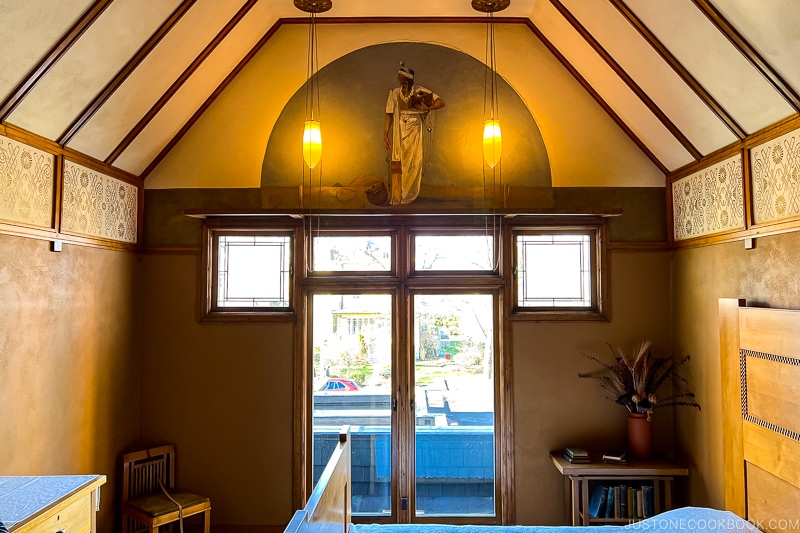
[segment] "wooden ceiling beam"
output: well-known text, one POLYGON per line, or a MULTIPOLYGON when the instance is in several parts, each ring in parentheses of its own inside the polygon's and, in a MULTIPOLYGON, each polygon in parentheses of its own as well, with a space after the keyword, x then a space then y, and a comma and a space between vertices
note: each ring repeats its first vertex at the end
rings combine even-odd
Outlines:
POLYGON ((42 58, 17 86, 11 92, 0 105, 0 122, 4 122, 8 117, 20 104, 39 82, 66 53, 71 47, 97 19, 114 0, 96 0, 42 58))
POLYGON ((669 174, 669 170, 655 155, 647 146, 630 128, 593 87, 567 59, 558 49, 535 25, 530 19, 526 19, 526 25, 537 37, 561 64, 594 99, 604 110, 610 117, 665 175, 669 174))
POLYGON ((106 159, 105 163, 110 165, 122 154, 169 101, 210 55, 213 51, 228 35, 259 0, 247 0, 237 12, 195 59, 173 83, 162 96, 116 147, 106 159))
POLYGON ((800 112, 800 96, 794 89, 738 31, 708 0, 692 0, 695 5, 729 41, 764 77, 783 98, 793 107, 795 111, 800 112))
POLYGON ((562 3, 558 0, 551 0, 551 3, 607 64, 658 119, 673 136, 695 160, 702 158, 702 154, 658 106, 609 53, 562 3))
POLYGON ((283 24, 283 20, 279 19, 273 25, 262 37, 219 85, 196 111, 192 116, 170 140, 140 175, 143 180, 151 173, 171 150, 182 138, 231 82, 247 64, 261 49, 266 43, 283 24))
POLYGON ((726 110, 685 67, 626 4, 623 0, 609 0, 623 16, 640 34, 661 57, 707 106, 727 127, 740 141, 746 137, 747 133, 726 110))
POLYGON ((197 0, 183 0, 181 3, 115 76, 83 110, 64 132, 57 141, 60 145, 67 145, 83 127, 105 103, 173 27, 190 9, 197 0))

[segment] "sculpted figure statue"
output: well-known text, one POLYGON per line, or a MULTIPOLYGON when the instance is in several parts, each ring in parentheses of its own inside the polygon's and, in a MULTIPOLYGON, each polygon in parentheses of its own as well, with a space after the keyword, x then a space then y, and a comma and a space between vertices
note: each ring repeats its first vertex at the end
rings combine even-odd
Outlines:
POLYGON ((400 86, 391 90, 387 98, 384 138, 386 148, 391 150, 391 164, 390 203, 394 205, 411 203, 418 196, 423 170, 423 124, 430 111, 441 109, 446 103, 436 94, 424 87, 414 84, 414 71, 401 64, 398 75, 400 86))

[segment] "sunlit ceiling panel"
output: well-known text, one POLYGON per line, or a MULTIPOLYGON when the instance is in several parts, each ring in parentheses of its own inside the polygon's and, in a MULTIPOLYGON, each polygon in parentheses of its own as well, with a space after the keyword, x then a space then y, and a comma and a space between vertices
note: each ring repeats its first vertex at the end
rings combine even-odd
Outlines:
POLYGON ((660 162, 670 170, 678 168, 695 160, 688 152, 628 87, 598 55, 549 2, 539 2, 536 7, 532 19, 545 35, 620 117, 634 133, 653 153, 660 162))
MULTIPOLYGON (((628 0, 628 5, 679 60, 721 104, 747 132, 751 133, 776 122, 792 114, 793 110, 786 102, 710 22, 701 11, 688 0, 672 0, 668 2, 654 2, 650 0, 628 0)), ((764 2, 752 2, 754 6, 764 2)))
POLYGON ((796 0, 773 0, 757 2, 750 0, 717 0, 713 3, 744 37, 797 92, 800 92, 800 6, 796 0))
POLYGON ((701 153, 707 154, 738 139, 725 125, 610 2, 598 2, 594 0, 563 0, 563 3, 623 69, 644 91, 701 153))
POLYGON ((106 158, 212 40, 242 6, 243 0, 199 0, 181 19, 106 103, 84 127, 68 145, 72 148, 102 160, 106 158))
POLYGON ((255 5, 223 41, 202 64, 195 74, 181 88, 169 102, 116 161, 114 165, 137 175, 141 173, 211 94, 272 25, 274 18, 272 9, 267 3, 262 1, 255 5))
POLYGON ((114 76, 176 7, 180 0, 165 0, 157 2, 142 2, 138 0, 118 0, 113 2, 25 99, 9 118, 9 122, 51 139, 57 139, 92 99, 114 76))
POLYGON ((62 0, 55 4, 25 0, 4 0, 0 5, 3 20, 0 24, 0 42, 2 46, 0 53, 0 101, 2 101, 33 68, 52 47, 77 20, 90 4, 90 0, 62 0))

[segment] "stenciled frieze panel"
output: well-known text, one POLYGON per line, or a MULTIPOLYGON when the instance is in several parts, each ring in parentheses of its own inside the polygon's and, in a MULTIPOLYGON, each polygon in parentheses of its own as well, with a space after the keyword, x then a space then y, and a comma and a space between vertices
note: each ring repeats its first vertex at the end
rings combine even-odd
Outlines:
POLYGON ((754 221, 758 224, 776 221, 800 215, 800 130, 796 130, 755 147, 750 150, 754 221))
POLYGON ((64 161, 64 173, 62 221, 62 230, 129 243, 135 243, 137 238, 138 188, 135 186, 69 161, 64 161))
POLYGON ((672 183, 674 231, 675 241, 699 237, 730 230, 744 228, 742 155, 737 155, 672 183))
POLYGON ((28 225, 53 228, 54 170, 55 156, 51 154, 0 135, 0 220, 28 225))

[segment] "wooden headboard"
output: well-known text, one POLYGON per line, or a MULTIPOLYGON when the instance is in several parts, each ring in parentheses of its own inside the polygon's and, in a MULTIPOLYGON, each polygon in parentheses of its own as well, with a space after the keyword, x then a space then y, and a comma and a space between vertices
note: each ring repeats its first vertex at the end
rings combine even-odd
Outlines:
POLYGON ((719 299, 725 479, 725 500, 727 509, 753 522, 765 531, 795 531, 800 517, 800 311, 792 310, 745 307, 745 300, 719 299))
POLYGON ((351 519, 351 487, 350 483, 351 465, 351 437, 348 425, 343 427, 339 434, 339 441, 325 469, 319 479, 304 509, 296 511, 290 522, 285 529, 283 533, 347 533, 351 519))

